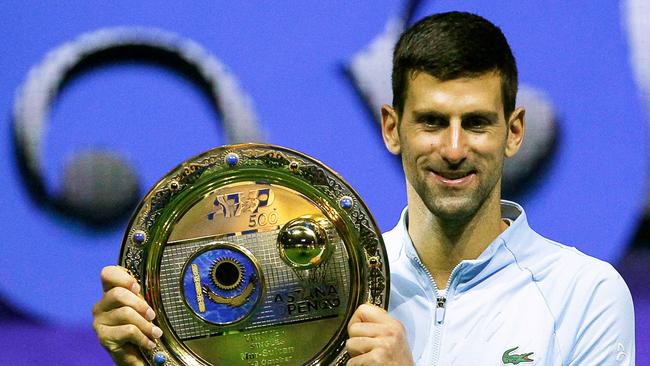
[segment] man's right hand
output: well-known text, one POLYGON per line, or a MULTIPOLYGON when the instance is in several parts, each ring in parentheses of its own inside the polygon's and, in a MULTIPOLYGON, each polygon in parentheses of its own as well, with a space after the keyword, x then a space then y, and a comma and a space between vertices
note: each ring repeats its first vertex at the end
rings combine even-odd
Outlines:
POLYGON ((92 310, 94 319, 93 327, 102 345, 106 348, 117 365, 124 366, 145 366, 144 361, 137 347, 152 349, 155 345, 153 340, 162 336, 162 330, 151 322, 155 317, 155 313, 140 294, 140 287, 135 278, 130 275, 124 268, 117 266, 107 266, 101 270, 101 279, 103 290, 103 296, 94 306, 92 310))

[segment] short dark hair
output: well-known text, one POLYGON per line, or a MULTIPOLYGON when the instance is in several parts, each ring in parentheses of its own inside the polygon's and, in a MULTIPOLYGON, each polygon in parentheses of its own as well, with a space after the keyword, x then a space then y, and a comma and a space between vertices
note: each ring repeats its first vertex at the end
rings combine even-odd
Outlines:
POLYGON ((413 72, 423 71, 440 80, 446 81, 464 77, 474 77, 493 71, 501 77, 501 90, 506 120, 514 110, 518 84, 517 69, 515 60, 507 40, 499 28, 484 18, 474 14, 463 12, 448 12, 429 16, 419 21, 403 33, 396 45, 393 56, 392 84, 393 92, 393 105, 399 115, 403 112, 409 78, 413 72))

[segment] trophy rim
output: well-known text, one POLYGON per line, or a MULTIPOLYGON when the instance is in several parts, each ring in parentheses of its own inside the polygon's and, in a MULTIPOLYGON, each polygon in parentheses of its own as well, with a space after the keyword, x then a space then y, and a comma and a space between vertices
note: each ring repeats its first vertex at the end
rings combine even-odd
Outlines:
MULTIPOLYGON (((387 253, 380 230, 366 205, 355 190, 335 171, 317 159, 292 149, 272 144, 244 143, 217 147, 185 160, 167 172, 146 194, 135 209, 124 235, 118 261, 134 274, 147 301, 159 311, 164 309, 156 274, 159 270, 162 248, 169 238, 173 225, 195 204, 201 200, 201 195, 195 195, 193 200, 184 196, 189 196, 195 186, 183 182, 183 173, 187 177, 194 173, 195 165, 199 162, 208 160, 207 166, 214 168, 223 173, 212 185, 204 183, 201 187, 204 193, 233 184, 251 181, 247 175, 228 175, 227 171, 239 169, 228 161, 228 157, 258 150, 266 150, 269 155, 275 153, 286 160, 286 155, 303 160, 323 170, 347 195, 343 197, 351 200, 350 207, 343 207, 343 203, 325 199, 324 193, 315 188, 310 192, 301 191, 294 186, 310 182, 297 183, 298 177, 292 184, 292 166, 287 167, 291 171, 274 174, 266 182, 284 187, 304 195, 321 210, 326 206, 336 211, 324 216, 341 216, 332 220, 349 256, 350 292, 344 320, 334 333, 325 347, 308 361, 308 365, 335 364, 344 364, 348 358, 344 348, 347 337, 347 325, 356 307, 367 301, 388 310, 390 282, 387 253), (378 253, 371 257, 362 243, 352 244, 353 236, 362 241, 362 231, 348 212, 351 207, 355 207, 358 220, 374 234, 369 247, 378 253), (381 284, 378 292, 371 289, 369 272, 378 269, 381 284), (165 211, 165 205, 174 202, 178 204, 184 198, 181 209, 171 213, 165 211), (155 202, 156 197, 163 201, 166 196, 170 201, 155 209, 160 202, 155 202), (136 240, 136 233, 144 234, 144 238, 136 240), (153 260, 155 264, 144 270, 153 260), (158 242, 151 242, 155 238, 162 239, 158 242), (146 217, 153 213, 154 218, 146 217), (370 293, 375 293, 373 300, 370 293), (161 226, 159 220, 164 220, 161 226)), ((165 331, 162 338, 156 341, 156 348, 152 351, 140 350, 151 365, 152 356, 161 353, 171 360, 179 361, 183 364, 209 365, 178 339, 175 331, 166 317, 158 316, 155 321, 165 331)), ((245 318, 232 326, 218 326, 226 331, 247 322, 254 311, 245 318)), ((250 172, 257 171, 253 166, 240 169, 250 172)), ((291 166, 295 160, 288 160, 291 166)), ((258 302, 264 297, 260 295, 258 302)))

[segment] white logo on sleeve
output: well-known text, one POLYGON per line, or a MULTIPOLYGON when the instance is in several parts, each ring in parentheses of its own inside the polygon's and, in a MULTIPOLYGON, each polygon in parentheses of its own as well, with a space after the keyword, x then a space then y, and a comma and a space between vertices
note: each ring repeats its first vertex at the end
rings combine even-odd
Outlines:
POLYGON ((618 342, 616 346, 616 361, 620 362, 624 361, 627 357, 627 352, 626 354, 625 349, 622 343, 618 342))

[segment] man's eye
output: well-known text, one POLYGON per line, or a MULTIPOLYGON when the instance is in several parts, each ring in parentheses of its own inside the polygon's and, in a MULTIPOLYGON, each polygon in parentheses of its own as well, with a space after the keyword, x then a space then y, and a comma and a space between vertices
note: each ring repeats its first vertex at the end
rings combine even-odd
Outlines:
POLYGON ((428 117, 422 119, 421 122, 422 123, 430 127, 440 127, 446 125, 446 120, 442 118, 436 117, 428 117))
POLYGON ((488 125, 487 121, 481 118, 472 118, 464 121, 463 124, 465 128, 474 129, 479 129, 483 128, 488 125))

